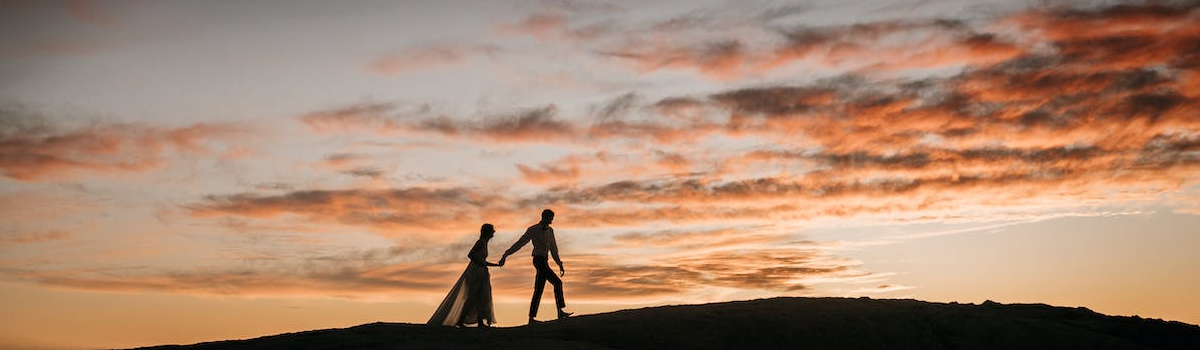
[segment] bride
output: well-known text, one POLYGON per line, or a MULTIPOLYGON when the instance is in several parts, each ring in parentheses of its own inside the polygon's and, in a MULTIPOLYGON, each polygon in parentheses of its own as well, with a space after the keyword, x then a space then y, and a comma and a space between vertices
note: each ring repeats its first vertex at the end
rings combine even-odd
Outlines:
POLYGON ((480 227, 480 237, 475 243, 468 255, 470 262, 466 269, 427 323, 431 325, 441 325, 462 327, 466 324, 476 324, 480 327, 488 327, 495 322, 489 271, 487 266, 503 266, 503 264, 486 262, 488 254, 487 243, 494 235, 495 231, 493 225, 485 223, 480 227))

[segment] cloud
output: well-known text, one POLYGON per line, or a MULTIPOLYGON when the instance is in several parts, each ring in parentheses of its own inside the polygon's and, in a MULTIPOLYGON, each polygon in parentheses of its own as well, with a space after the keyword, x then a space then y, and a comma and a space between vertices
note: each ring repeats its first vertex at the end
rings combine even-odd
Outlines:
POLYGON ((566 122, 554 119, 558 109, 555 105, 549 105, 544 107, 520 112, 515 114, 486 121, 482 125, 461 127, 459 128, 473 131, 497 140, 552 140, 561 138, 565 135, 573 134, 573 125, 566 122))
POLYGON ((606 53, 612 57, 629 60, 636 64, 640 71, 646 72, 670 68, 693 68, 718 79, 727 80, 738 78, 743 74, 742 67, 754 58, 747 57, 746 49, 740 40, 728 40, 727 41, 711 42, 693 47, 681 48, 682 47, 663 46, 646 49, 636 48, 606 53))
POLYGON ((409 72, 426 70, 459 64, 475 57, 481 56, 492 57, 501 52, 500 48, 492 46, 466 46, 441 44, 427 45, 411 46, 401 50, 380 56, 369 63, 368 68, 375 73, 387 76, 397 75, 409 72))
POLYGON ((1167 204, 1171 205, 1175 213, 1196 215, 1200 215, 1200 191, 1193 187, 1167 197, 1167 204))
POLYGON ((981 32, 963 21, 940 19, 941 20, 877 22, 834 27, 800 27, 788 29, 781 32, 786 38, 785 44, 773 49, 769 61, 763 68, 770 68, 798 60, 813 59, 830 66, 857 69, 891 70, 921 68, 934 68, 989 64, 1002 61, 1024 53, 1026 48, 1014 38, 1009 38, 996 33, 981 32))
POLYGON ((821 280, 843 279, 852 280, 873 275, 857 269, 860 264, 856 261, 834 257, 824 252, 807 249, 728 249, 719 251, 655 256, 646 263, 625 263, 610 260, 609 256, 572 256, 577 263, 568 264, 569 274, 575 276, 568 287, 571 294, 585 299, 602 300, 644 299, 669 295, 680 295, 717 288, 793 293, 806 291, 821 280))
POLYGON ((1183 1, 1169 2, 1149 1, 1133 2, 1108 6, 1074 7, 1056 7, 1035 9, 1011 16, 1010 19, 1055 40, 1078 38, 1100 38, 1123 37, 1131 35, 1156 34, 1183 31, 1179 34, 1194 34, 1194 23, 1189 23, 1191 18, 1200 7, 1200 3, 1193 1, 1183 1))
POLYGON ((457 120, 446 117, 428 118, 409 124, 410 128, 418 132, 430 132, 452 137, 460 137, 464 139, 505 142, 543 142, 567 140, 578 134, 575 125, 557 118, 558 107, 554 105, 485 117, 482 121, 457 120))
POLYGON ((562 118, 559 106, 554 104, 508 111, 490 110, 458 115, 437 111, 429 104, 406 105, 372 102, 353 103, 342 107, 306 113, 297 118, 316 133, 356 133, 369 132, 388 135, 432 136, 487 143, 545 142, 585 145, 599 142, 626 139, 641 141, 648 138, 658 143, 686 142, 716 131, 720 127, 709 113, 715 107, 699 100, 691 101, 686 98, 676 98, 640 106, 638 95, 627 93, 612 100, 593 107, 588 118, 562 118), (647 115, 645 111, 659 111, 671 117, 665 119, 658 115, 647 115))
POLYGON ((567 22, 564 14, 554 13, 533 13, 518 22, 510 24, 504 24, 500 26, 500 30, 516 33, 528 34, 544 40, 555 37, 567 32, 567 22))
POLYGON ((558 118, 559 108, 553 104, 509 112, 494 112, 479 119, 455 118, 445 115, 436 115, 431 106, 424 104, 405 109, 390 103, 368 103, 355 103, 345 107, 313 112, 300 116, 299 120, 309 126, 311 130, 321 133, 339 133, 365 131, 387 134, 406 134, 413 135, 428 134, 473 140, 507 142, 536 142, 568 140, 580 133, 573 124, 558 118))
POLYGON ((525 181, 536 184, 541 184, 557 182, 570 182, 576 179, 580 176, 580 171, 577 166, 561 167, 550 165, 543 165, 537 169, 524 165, 518 164, 517 167, 525 181))
POLYGON ((725 81, 758 76, 798 62, 807 62, 845 71, 867 70, 880 71, 958 67, 999 62, 1024 53, 1028 48, 1016 38, 981 31, 964 22, 953 20, 887 21, 823 27, 778 25, 771 23, 773 16, 746 19, 709 17, 672 19, 653 26, 652 35, 642 35, 637 31, 626 32, 617 46, 599 50, 600 54, 630 63, 640 72, 651 72, 666 69, 691 70, 712 78, 725 81), (698 32, 712 33, 714 27, 728 27, 740 36, 702 35, 698 32))
MULTIPOLYGON (((951 67, 955 69, 911 79, 858 72, 806 83, 778 80, 671 97, 632 93, 597 98, 594 107, 575 110, 547 102, 530 109, 458 115, 435 113, 429 105, 366 102, 307 114, 299 118, 315 132, 371 132, 468 140, 482 149, 519 142, 591 147, 550 162, 503 167, 520 186, 484 187, 455 182, 442 187, 346 188, 306 188, 302 185, 249 192, 206 196, 184 207, 196 218, 219 220, 293 220, 362 228, 379 235, 450 246, 446 232, 472 232, 484 221, 503 227, 524 227, 540 207, 554 208, 562 230, 620 231, 610 237, 588 237, 606 249, 630 254, 568 254, 572 293, 593 299, 630 298, 724 288, 800 293, 826 279, 874 281, 857 263, 809 246, 746 250, 780 239, 756 227, 852 217, 884 222, 1004 220, 1054 212, 1085 213, 1097 207, 1138 205, 1193 188, 1200 175, 1200 103, 1196 40, 1195 6, 1155 3, 1067 9, 1036 9, 997 19, 989 25, 1015 25, 1020 33, 992 32, 988 25, 960 21, 887 21, 835 27, 781 27, 774 42, 704 40, 699 44, 665 41, 663 46, 643 46, 623 53, 644 55, 652 67, 675 65, 730 79, 812 59, 840 67, 918 68, 951 67)), ((408 260, 393 257, 366 267, 294 272, 239 270, 118 276, 111 279, 84 271, 22 276, 46 283, 101 288, 168 288, 172 286, 227 285, 234 290, 270 290, 267 280, 278 279, 282 287, 352 294, 351 287, 380 292, 389 282, 414 290, 442 292, 447 285, 422 276, 453 276, 461 266, 430 257, 408 260)), ((32 140, 72 152, 97 152, 105 147, 63 147, 53 135, 73 135, 33 121, 0 128, 5 140, 32 140)), ((334 153, 321 161, 353 176, 380 176, 379 169, 357 163, 358 153, 334 153)), ((160 149, 202 153, 206 138, 159 136, 160 149)), ((498 291, 527 290, 527 275, 497 276, 498 291)), ((875 282, 860 293, 882 293, 908 288, 875 282)), ((689 30, 706 19, 668 24, 668 31, 689 30)), ((91 153, 72 161, 95 161, 91 153)), ((71 152, 52 152, 49 156, 68 157, 71 152)))
POLYGON ((532 184, 551 187, 576 186, 599 183, 609 183, 616 177, 640 177, 658 175, 686 175, 684 171, 692 168, 693 163, 683 154, 658 150, 653 150, 642 153, 630 153, 618 155, 607 151, 572 154, 535 166, 520 164, 515 165, 523 180, 532 184))
MULTIPOLYGON (((54 268, 2 267, 0 273, 12 280, 60 289, 113 292, 134 292, 155 291, 195 295, 281 296, 332 296, 354 298, 423 294, 432 299, 443 294, 466 263, 464 256, 471 242, 464 240, 446 245, 399 245, 384 249, 350 250, 304 257, 298 259, 275 256, 245 256, 254 262, 237 267, 173 270, 168 268, 124 267, 54 268)), ((782 292, 797 292, 831 279, 859 279, 873 275, 856 269, 861 263, 809 249, 772 249, 768 250, 724 250, 684 256, 654 255, 640 262, 613 261, 611 256, 591 254, 567 254, 566 259, 568 294, 576 301, 643 301, 658 297, 705 291, 713 287, 782 292)), ((533 269, 517 268, 492 275, 497 297, 526 298, 533 269)), ((515 257, 509 261, 516 265, 524 257, 515 257)))
POLYGON ((550 8, 532 13, 517 21, 509 23, 502 23, 497 26, 497 31, 501 33, 532 36, 542 42, 557 41, 570 41, 574 42, 594 40, 611 30, 610 25, 602 22, 579 26, 573 26, 568 22, 569 11, 578 13, 585 10, 577 8, 573 9, 569 8, 557 9, 550 8))
MULTIPOLYGON (((782 27, 783 46, 756 52, 744 43, 728 43, 722 49, 700 45, 712 54, 798 54, 845 55, 848 60, 880 60, 869 50, 917 46, 910 54, 979 55, 987 59, 952 60, 963 66, 957 73, 902 80, 864 75, 844 75, 809 83, 755 85, 697 95, 650 98, 632 92, 589 107, 591 118, 560 119, 557 105, 489 116, 477 121, 446 117, 423 118, 361 117, 357 109, 327 115, 351 115, 369 125, 491 143, 534 142, 605 147, 603 152, 575 155, 544 164, 515 164, 513 175, 541 188, 531 193, 500 194, 519 206, 561 206, 581 213, 580 225, 636 225, 643 222, 767 218, 794 219, 885 213, 938 216, 984 197, 994 206, 1020 206, 1024 195, 1069 205, 1078 198, 1103 198, 1114 187, 1148 187, 1168 191, 1178 189, 1197 175, 1195 141, 1200 135, 1200 121, 1192 117, 1200 103, 1193 91, 1198 74, 1188 45, 1200 30, 1191 18, 1197 6, 1154 3, 1073 9, 1032 9, 988 21, 992 25, 1023 31, 1001 35, 981 23, 952 20, 884 21, 832 27, 782 27), (1114 53, 1127 51, 1127 39, 1149 40, 1141 35, 1155 35, 1150 44, 1163 48, 1141 52, 1137 61, 1114 53), (712 145, 750 141, 759 146, 738 149, 712 145), (783 203, 789 200, 806 199, 805 205, 783 203), (1076 30, 1094 26, 1106 28, 1093 31, 1076 30), (629 206, 618 208, 604 206, 613 203, 629 206)), ((681 33, 721 19, 699 15, 656 24, 659 31, 681 33)), ((905 56, 899 62, 925 62, 905 56)), ((1112 204, 1130 199, 1111 197, 1112 204)))
POLYGON ((253 257, 254 263, 239 267, 174 270, 167 268, 129 267, 49 268, 5 267, 0 270, 7 278, 50 287, 75 290, 114 292, 133 292, 156 291, 195 295, 287 296, 305 295, 320 296, 337 296, 355 298, 404 292, 411 293, 444 293, 444 289, 454 281, 446 281, 447 276, 454 276, 462 266, 454 257, 469 249, 469 244, 457 243, 452 245, 425 247, 414 245, 368 250, 354 250, 320 254, 298 260, 274 256, 253 257))
POLYGON ((333 223, 370 228, 389 236, 413 235, 417 238, 440 239, 439 234, 451 231, 471 231, 477 229, 479 223, 503 221, 512 217, 511 209, 501 196, 483 191, 461 188, 440 188, 407 187, 386 189, 304 190, 291 191, 281 194, 267 194, 245 193, 229 195, 212 195, 184 207, 193 215, 199 217, 221 217, 236 216, 254 218, 270 218, 283 215, 294 215, 316 222, 333 223))
POLYGON ((365 166, 363 167, 358 167, 351 169, 343 171, 341 172, 344 174, 356 177, 363 177, 377 179, 381 177, 387 173, 382 169, 376 166, 365 166))
POLYGON ((25 244, 39 243, 53 241, 66 240, 71 238, 74 236, 71 232, 63 231, 38 231, 36 232, 28 232, 13 234, 0 235, 0 245, 25 244))
POLYGON ((603 263, 600 256, 578 256, 572 258, 580 262, 569 266, 572 276, 577 276, 568 287, 572 297, 599 300, 619 300, 625 298, 637 297, 641 298, 682 293, 700 287, 697 282, 704 278, 702 274, 685 268, 666 264, 662 265, 647 265, 603 263))
POLYGON ((229 144, 242 130, 231 125, 211 124, 198 124, 176 128, 166 128, 135 123, 125 124, 99 124, 70 129, 54 125, 40 116, 22 109, 9 107, 0 111, 0 119, 6 122, 0 126, 0 168, 6 177, 21 181, 39 181, 76 176, 87 173, 113 174, 142 172, 162 168, 173 155, 196 156, 207 155, 218 149, 214 143, 229 144))
POLYGON ((649 232, 639 231, 626 232, 613 236, 614 244, 619 247, 670 247, 690 249, 724 247, 736 245, 743 245, 770 242, 778 238, 758 233, 765 227, 763 225, 753 226, 729 227, 717 229, 694 230, 672 229, 649 232))
POLYGON ((337 153, 328 155, 323 159, 323 163, 330 166, 337 167, 349 165, 358 160, 367 159, 365 155, 350 153, 337 153))
POLYGON ((849 292, 850 296, 851 295, 873 294, 878 293, 885 293, 908 290, 914 289, 917 287, 902 285, 898 285, 884 284, 873 287, 863 288, 856 289, 849 292))
POLYGON ((605 31, 606 40, 597 40, 597 54, 628 63, 639 72, 652 72, 665 69, 688 70, 722 81, 761 76, 794 63, 812 64, 842 72, 891 72, 916 69, 957 68, 995 64, 1021 56, 1046 52, 1048 47, 1056 54, 1097 67, 1126 68, 1195 61, 1195 36, 1194 13, 1198 7, 1194 1, 1180 2, 1137 2, 1109 6, 1036 8, 996 18, 968 21, 953 19, 860 22, 850 25, 822 26, 790 25, 773 22, 775 16, 708 16, 701 14, 674 18, 649 25, 605 31), (738 35, 721 35, 724 31, 738 35))
POLYGON ((543 43, 564 42, 582 47, 603 57, 626 63, 643 73, 667 69, 691 70, 718 80, 734 80, 749 76, 758 76, 796 62, 811 61, 842 69, 883 69, 938 68, 999 61, 1023 52, 1024 46, 993 33, 981 32, 959 21, 947 20, 869 22, 852 25, 821 27, 797 26, 784 23, 789 16, 808 11, 809 6, 789 5, 750 10, 743 4, 721 8, 699 9, 661 20, 615 21, 593 12, 558 8, 541 9, 516 22, 500 24, 499 32, 533 36, 543 43))
POLYGON ((841 264, 829 264, 820 252, 794 249, 751 249, 718 252, 704 256, 682 259, 681 264, 709 275, 708 281, 713 285, 745 289, 760 289, 786 291, 796 291, 808 288, 801 281, 805 277, 828 275, 838 275, 848 273, 852 276, 865 274, 850 271, 857 263, 847 260, 839 261, 841 264))
POLYGON ((629 113, 638 106, 639 96, 633 93, 627 93, 620 96, 598 106, 593 107, 593 114, 600 120, 611 120, 618 119, 629 113))
POLYGON ((394 104, 382 103, 362 102, 339 108, 312 112, 298 118, 315 132, 328 132, 347 131, 362 128, 372 128, 393 129, 398 127, 397 122, 390 115, 396 108, 394 104))
MULTIPOLYGON (((1054 53, 1029 53, 995 64, 974 67, 954 76, 906 82, 873 81, 863 78, 837 79, 810 85, 749 88, 709 95, 708 99, 730 110, 726 128, 774 140, 784 149, 751 151, 740 158, 743 162, 794 161, 816 168, 802 179, 845 182, 893 179, 919 188, 933 186, 992 185, 1033 190, 1044 185, 1085 184, 1084 188, 1152 184, 1170 189, 1196 174, 1192 164, 1197 156, 1190 144, 1200 130, 1192 115, 1198 103, 1185 89, 1192 69, 1180 57, 1189 53, 1169 50, 1151 51, 1145 66, 1097 64, 1094 60, 1107 56, 1105 43, 1123 44, 1092 32, 1078 34, 1098 41, 1088 49, 1098 54, 1080 54, 1067 49, 1054 53)), ((1160 18, 1170 30, 1157 31, 1159 45, 1188 40, 1196 24, 1160 18)), ((1124 17, 1128 12, 1103 9, 1092 12, 1061 12, 1089 18, 1106 14, 1124 17)), ((1141 11, 1162 15, 1172 11, 1152 9, 1141 11)), ((1116 18, 1089 22, 1096 26, 1116 18)), ((1072 39, 1050 43, 1061 47, 1072 39)))
MULTIPOLYGON (((302 295, 335 296, 354 298, 421 293, 434 297, 442 294, 465 265, 464 256, 470 245, 470 237, 445 244, 402 244, 382 249, 346 250, 299 255, 295 257, 247 252, 245 256, 231 258, 241 261, 249 258, 253 263, 223 268, 199 268, 184 270, 141 267, 94 267, 83 268, 3 267, 0 271, 6 278, 56 288, 91 291, 120 292, 159 291, 195 295, 289 296, 302 295)), ((713 286, 735 286, 751 289, 798 290, 800 281, 807 277, 837 275, 850 267, 786 269, 780 270, 776 263, 801 260, 808 265, 829 265, 828 256, 820 252, 780 251, 762 256, 743 251, 727 251, 676 260, 665 256, 651 256, 652 262, 616 262, 603 255, 572 253, 565 256, 569 273, 568 286, 573 300, 605 301, 643 299, 647 297, 690 292, 713 286)), ((493 281, 499 297, 527 295, 532 270, 516 269, 507 273, 494 275, 493 281)), ((514 264, 524 257, 513 257, 514 264)), ((854 262, 842 262, 849 267, 854 262)))

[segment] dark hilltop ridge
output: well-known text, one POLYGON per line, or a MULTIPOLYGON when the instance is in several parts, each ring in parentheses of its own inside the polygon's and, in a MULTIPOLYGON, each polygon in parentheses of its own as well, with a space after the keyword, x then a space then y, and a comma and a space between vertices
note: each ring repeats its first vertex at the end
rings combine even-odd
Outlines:
POLYGON ((695 305, 655 307, 573 317, 566 320, 511 328, 465 329, 394 323, 373 323, 348 328, 307 331, 251 339, 141 348, 165 350, 287 349, 292 350, 357 349, 792 349, 1094 349, 1200 349, 1200 327, 1190 324, 1137 317, 1108 316, 1083 308, 1054 307, 1042 304, 1001 304, 988 301, 980 304, 935 303, 912 300, 853 298, 775 298, 758 300, 695 305))

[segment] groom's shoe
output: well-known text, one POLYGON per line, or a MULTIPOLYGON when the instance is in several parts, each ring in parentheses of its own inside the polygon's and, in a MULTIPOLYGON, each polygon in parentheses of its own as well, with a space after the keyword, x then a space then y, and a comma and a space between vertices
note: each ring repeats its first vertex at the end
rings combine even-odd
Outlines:
POLYGON ((569 317, 574 313, 568 312, 564 312, 566 311, 559 310, 558 313, 558 319, 564 319, 569 317))

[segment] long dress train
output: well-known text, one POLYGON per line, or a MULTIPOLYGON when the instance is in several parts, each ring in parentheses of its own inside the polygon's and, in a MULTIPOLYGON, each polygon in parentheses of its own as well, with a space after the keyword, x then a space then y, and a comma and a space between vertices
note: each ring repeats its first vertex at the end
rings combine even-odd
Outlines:
MULTIPOLYGON (((489 326, 495 322, 490 275, 487 267, 471 261, 468 266, 427 323, 431 325, 455 326, 461 319, 463 324, 474 324, 486 322, 489 326)), ((475 243, 467 257, 485 262, 488 254, 486 242, 481 239, 475 243)))

